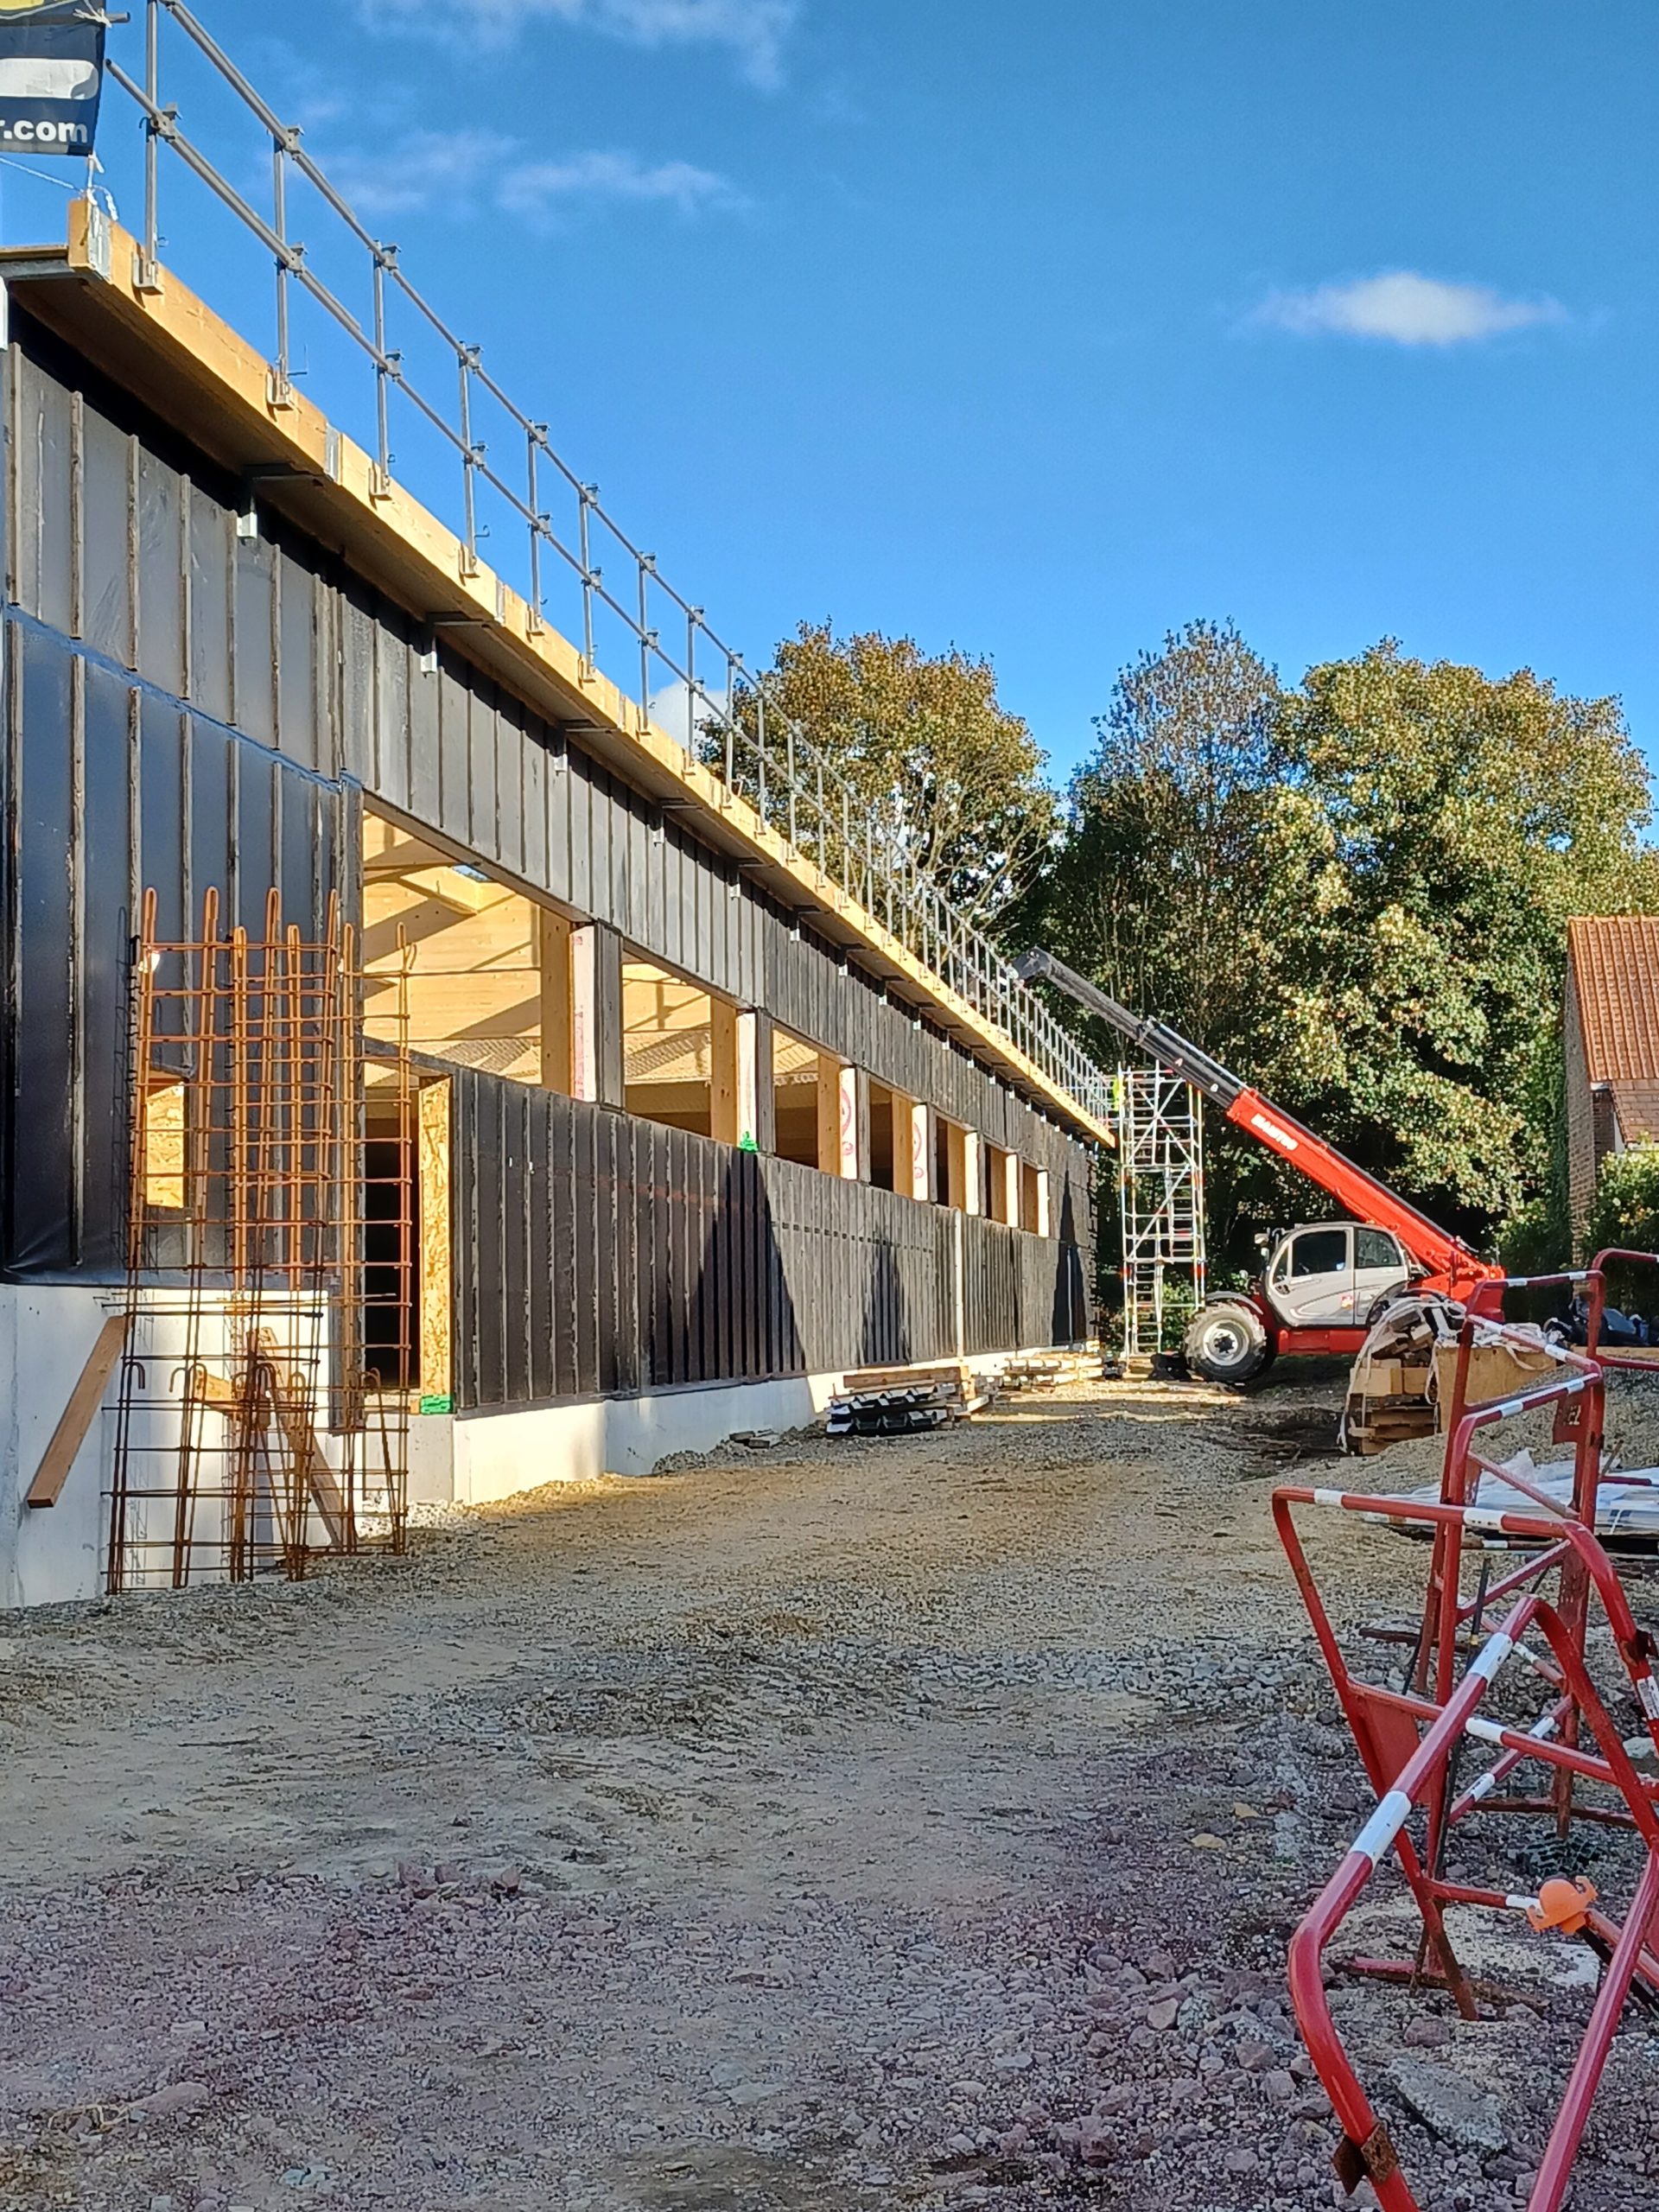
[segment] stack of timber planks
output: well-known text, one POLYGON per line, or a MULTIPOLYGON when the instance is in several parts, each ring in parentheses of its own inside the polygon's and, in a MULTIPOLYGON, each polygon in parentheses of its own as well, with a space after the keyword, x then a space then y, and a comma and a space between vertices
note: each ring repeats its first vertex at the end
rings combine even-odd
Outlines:
MULTIPOLYGON (((1344 1416, 1344 1449, 1358 1456, 1373 1456, 1401 1440, 1433 1434, 1445 1428, 1444 1410, 1453 1403, 1459 1347, 1454 1338, 1435 1332, 1434 1326, 1414 1324, 1391 1352, 1361 1352, 1352 1372, 1344 1416)), ((1541 1344, 1529 1344, 1522 1331, 1511 1327, 1502 1340, 1475 1343, 1470 1349, 1465 1403, 1474 1406, 1509 1397, 1559 1370, 1559 1363, 1541 1344)))
POLYGON ((1359 1456, 1374 1456, 1395 1443, 1434 1433, 1438 1410, 1428 1396, 1432 1366, 1427 1356, 1421 1361, 1374 1357, 1357 1363, 1344 1410, 1344 1435, 1347 1451, 1359 1456))
POLYGON ((998 1372, 998 1388, 1007 1391, 1050 1390, 1100 1378, 1103 1365, 1100 1353, 1079 1348, 1033 1354, 1007 1361, 998 1372))
POLYGON ((824 1430, 829 1436, 887 1436, 909 1434, 948 1427, 976 1413, 992 1402, 992 1394, 978 1382, 965 1363, 954 1363, 920 1369, 872 1369, 847 1375, 841 1389, 830 1400, 824 1430))

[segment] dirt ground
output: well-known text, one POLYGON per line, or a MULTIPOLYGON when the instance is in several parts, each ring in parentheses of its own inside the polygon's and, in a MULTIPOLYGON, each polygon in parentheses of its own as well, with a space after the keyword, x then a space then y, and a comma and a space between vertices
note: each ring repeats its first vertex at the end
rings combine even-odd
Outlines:
MULTIPOLYGON (((1108 1384, 1023 1402, 945 1435, 882 1442, 794 1441, 647 1478, 554 1486, 420 1533, 409 1559, 346 1561, 307 1581, 134 1599, 0 1619, 0 2205, 181 2212, 302 2207, 508 2212, 809 2212, 809 2208, 1122 2205, 1144 2212, 1284 2212, 1343 2202, 1329 2166, 1336 2133, 1288 2018, 1286 1938, 1370 1808, 1268 1512, 1274 1478, 1327 1481, 1334 1383, 1236 1400, 1192 1389, 1108 1384)), ((1590 1999, 1576 1953, 1501 1931, 1471 1955, 1508 1993, 1467 2028, 1433 1998, 1343 1981, 1332 1995, 1426 2209, 1523 2204, 1550 2111, 1545 2087, 1573 2050, 1590 1999)), ((1573 2199, 1574 2212, 1632 2212, 1659 2199, 1653 2096, 1659 2041, 1625 2029, 1573 2199)), ((1342 1516, 1312 1515, 1307 1533, 1345 1619, 1408 1618, 1421 1586, 1419 1548, 1342 1516)), ((1410 1941, 1392 1881, 1369 1916, 1368 1942, 1410 1941)), ((1381 1488, 1383 1463, 1345 1463, 1340 1480, 1381 1488)), ((1617 1893, 1620 1847, 1607 1845, 1594 1878, 1617 1893)))

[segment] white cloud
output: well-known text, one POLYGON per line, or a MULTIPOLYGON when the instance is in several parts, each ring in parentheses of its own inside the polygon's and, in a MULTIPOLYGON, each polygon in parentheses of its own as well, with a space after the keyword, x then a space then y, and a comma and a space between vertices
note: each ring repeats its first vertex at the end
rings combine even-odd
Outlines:
POLYGON ((700 683, 694 695, 683 677, 672 677, 651 696, 648 710, 655 725, 693 751, 709 724, 719 725, 721 717, 730 709, 730 692, 724 685, 700 683))
POLYGON ((348 154, 326 164, 332 181, 363 217, 372 219, 435 207, 449 215, 470 215, 481 202, 539 227, 551 226, 562 214, 610 203, 668 206, 688 216, 708 208, 741 208, 743 197, 727 179, 681 160, 649 162, 628 152, 589 150, 556 159, 526 159, 521 143, 487 131, 413 133, 379 155, 348 154))
POLYGON ((1272 293, 1255 311, 1250 321, 1303 335, 1333 334, 1379 340, 1407 346, 1445 347, 1474 342, 1516 330, 1566 321, 1566 310, 1555 300, 1510 298, 1485 285, 1446 282, 1409 270, 1390 270, 1372 276, 1304 290, 1272 293))
POLYGON ((499 181, 495 200, 503 211, 539 225, 553 221, 563 209, 609 201, 667 204, 689 215, 706 207, 739 206, 741 197, 725 178, 679 159, 652 164, 627 153, 589 151, 559 159, 524 162, 507 170, 499 181))
POLYGON ((783 47, 799 12, 799 0, 357 0, 360 15, 370 23, 450 36, 461 32, 499 45, 512 41, 538 17, 615 37, 644 48, 712 46, 725 48, 735 57, 744 75, 757 86, 773 90, 782 80, 783 47))
POLYGON ((329 179, 363 216, 378 217, 424 208, 441 197, 453 211, 466 210, 484 182, 492 162, 514 152, 514 143, 486 131, 421 132, 412 134, 380 156, 347 155, 327 164, 329 179))

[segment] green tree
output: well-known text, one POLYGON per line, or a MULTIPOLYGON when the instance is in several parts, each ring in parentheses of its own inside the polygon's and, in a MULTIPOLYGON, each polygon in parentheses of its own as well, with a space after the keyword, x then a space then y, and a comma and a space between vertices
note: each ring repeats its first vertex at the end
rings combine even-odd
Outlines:
POLYGON ((1050 947, 1138 1010, 1153 1011, 1207 1047, 1217 1050, 1249 1031, 1260 1019, 1259 963, 1274 955, 1274 913, 1287 879, 1294 877, 1301 830, 1275 728, 1280 696, 1276 677, 1230 626, 1194 621, 1120 674, 1108 710, 1096 720, 1096 747, 1070 787, 1069 830, 1020 918, 1046 930, 1050 947))
MULTIPOLYGON (((880 810, 906 861, 925 869, 962 912, 983 926, 1022 890, 1056 838, 1059 822, 1058 801, 1042 779, 1046 759, 1026 722, 999 702, 993 664, 958 651, 927 656, 914 640, 869 632, 837 639, 830 625, 803 622, 794 636, 781 642, 763 679, 770 746, 776 755, 779 720, 792 719, 848 780, 865 805, 880 810)), ((739 690, 734 715, 752 744, 760 721, 755 688, 739 690)))
POLYGON ((1365 1163, 1469 1233, 1483 1236, 1547 1188, 1567 916, 1651 906, 1656 888, 1654 856, 1641 841, 1651 813, 1647 775, 1614 699, 1573 699, 1527 670, 1495 680, 1468 666, 1414 661, 1387 640, 1356 659, 1316 667, 1283 704, 1278 728, 1292 775, 1330 841, 1300 952, 1299 1107, 1365 1163))
MULTIPOLYGON (((1321 824, 1298 791, 1278 730, 1281 696, 1275 675, 1229 623, 1193 621, 1120 673, 1106 712, 1096 719, 1096 747, 1070 787, 1067 836, 1019 912, 1020 933, 1050 948, 1135 1010, 1157 1015, 1256 1082, 1271 1081, 1294 1035, 1300 946, 1313 878, 1326 855, 1321 824)), ((1268 1156, 1242 1146, 1212 1150, 1208 1195, 1212 1243, 1239 1266, 1251 1259, 1249 1222, 1282 1217, 1306 1200, 1280 1179, 1268 1156)), ((1086 1028, 1090 1045, 1109 1066, 1126 1049, 1120 1039, 1057 996, 1056 1009, 1086 1028)), ((1103 1222, 1103 1245, 1111 1244, 1116 1224, 1103 1222)))
MULTIPOLYGON (((1659 1251, 1659 1146, 1643 1146, 1605 1159, 1581 1235, 1579 1255, 1586 1260, 1599 1251, 1611 1248, 1647 1252, 1659 1251)), ((1636 1307, 1655 1320, 1656 1278, 1651 1268, 1630 1268, 1612 1262, 1608 1272, 1611 1301, 1626 1310, 1636 1307)))
MULTIPOLYGON (((1486 1243, 1504 1225, 1529 1249, 1558 1230, 1560 1004, 1568 914, 1652 910, 1659 904, 1659 863, 1643 840, 1650 816, 1648 778, 1614 700, 1571 698, 1529 671, 1492 680, 1471 667, 1414 661, 1389 640, 1352 659, 1320 665, 1286 692, 1230 625, 1192 624, 1121 676, 1091 758, 1072 785, 1067 836, 1020 915, 1032 932, 1134 1007, 1166 1019, 1452 1228, 1486 1243)), ((1211 1146, 1211 1249, 1236 1268, 1251 1257, 1246 1229, 1319 1212, 1321 1200, 1257 1149, 1230 1136, 1211 1146)))

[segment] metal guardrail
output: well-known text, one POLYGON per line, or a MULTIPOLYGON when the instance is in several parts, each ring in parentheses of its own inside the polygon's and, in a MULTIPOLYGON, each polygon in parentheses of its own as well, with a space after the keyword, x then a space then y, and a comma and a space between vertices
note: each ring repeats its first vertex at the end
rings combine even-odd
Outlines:
POLYGON ((562 579, 576 588, 575 629, 586 664, 597 669, 601 627, 637 654, 637 690, 626 686, 644 720, 666 688, 683 687, 686 749, 757 813, 1092 1116, 1110 1119, 1109 1081, 972 921, 954 905, 917 856, 918 830, 897 794, 875 805, 843 775, 809 730, 782 710, 766 676, 753 671, 626 532, 552 446, 546 425, 526 415, 483 365, 480 347, 460 338, 408 279, 397 247, 376 236, 234 62, 181 0, 144 0, 143 83, 110 58, 106 75, 141 111, 145 134, 140 283, 160 283, 163 149, 190 171, 270 255, 276 276, 270 391, 279 405, 293 389, 293 307, 299 297, 313 302, 372 366, 376 467, 382 482, 391 481, 393 402, 405 404, 456 467, 463 564, 479 565, 480 499, 492 497, 524 536, 525 594, 536 621, 545 620, 550 589, 562 579), (255 122, 270 147, 270 213, 263 213, 188 134, 163 91, 163 23, 170 23, 255 122), (332 243, 362 255, 365 313, 359 315, 319 273, 315 258, 293 233, 291 188, 302 181, 340 230, 332 243), (419 385, 392 337, 398 316, 454 364, 453 398, 440 404, 419 385), (480 416, 492 410, 522 457, 522 473, 509 480, 491 459, 480 416))

